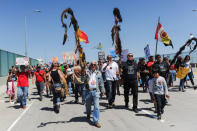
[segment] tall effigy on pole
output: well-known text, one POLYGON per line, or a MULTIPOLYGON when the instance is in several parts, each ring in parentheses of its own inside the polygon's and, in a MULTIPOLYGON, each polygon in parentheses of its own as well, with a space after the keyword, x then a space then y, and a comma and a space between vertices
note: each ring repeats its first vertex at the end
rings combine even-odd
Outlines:
POLYGON ((79 53, 79 58, 78 56, 79 63, 82 68, 82 70, 85 66, 85 53, 83 52, 83 48, 81 47, 79 38, 78 33, 79 29, 80 31, 78 23, 71 8, 68 8, 64 10, 61 15, 61 21, 62 25, 65 29, 64 37, 63 41, 63 45, 64 45, 66 41, 68 36, 67 33, 67 26, 65 22, 64 24, 64 19, 68 19, 68 15, 70 15, 70 19, 71 21, 69 25, 69 28, 72 24, 75 32, 75 36, 76 46, 74 53, 75 51, 75 55, 78 51, 79 53))
POLYGON ((111 35, 113 44, 111 45, 115 45, 115 50, 116 54, 119 56, 119 60, 121 63, 121 59, 122 47, 119 33, 120 29, 121 31, 120 27, 119 23, 123 22, 122 21, 122 18, 120 14, 120 12, 118 8, 114 8, 113 12, 115 20, 115 23, 113 27, 112 26, 111 35))
POLYGON ((175 55, 170 64, 171 66, 174 62, 175 63, 176 60, 178 56, 182 54, 182 53, 188 45, 190 48, 190 50, 189 54, 191 54, 195 49, 196 51, 197 45, 197 38, 195 37, 191 37, 191 38, 187 40, 185 44, 182 46, 181 47, 177 53, 175 55), (193 48, 191 47, 193 44, 193 48), (194 42, 196 43, 193 43, 194 42))

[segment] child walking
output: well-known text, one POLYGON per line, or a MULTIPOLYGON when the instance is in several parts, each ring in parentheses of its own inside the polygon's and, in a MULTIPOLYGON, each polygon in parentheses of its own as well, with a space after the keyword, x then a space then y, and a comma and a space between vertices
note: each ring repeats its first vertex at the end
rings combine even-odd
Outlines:
POLYGON ((14 102, 15 98, 15 94, 14 85, 14 81, 12 80, 12 76, 10 75, 8 76, 7 85, 7 91, 6 92, 9 96, 9 101, 11 104, 12 101, 12 97, 14 102))
POLYGON ((158 71, 157 71, 152 74, 154 75, 153 82, 153 89, 154 99, 156 100, 157 108, 156 107, 157 111, 157 119, 160 120, 161 120, 161 116, 164 112, 164 108, 166 104, 166 97, 169 98, 170 96, 168 94, 168 90, 165 78, 161 76, 160 76, 158 71))

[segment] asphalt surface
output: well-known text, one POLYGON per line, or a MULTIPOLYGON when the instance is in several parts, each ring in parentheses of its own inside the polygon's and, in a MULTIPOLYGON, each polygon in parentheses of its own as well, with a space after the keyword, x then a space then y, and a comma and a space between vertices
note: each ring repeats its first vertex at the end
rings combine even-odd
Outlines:
MULTIPOLYGON (((30 85, 29 96, 31 99, 31 101, 28 100, 28 104, 26 110, 19 108, 19 104, 12 104, 8 102, 9 98, 5 95, 0 97, 0 131, 60 131, 64 130, 75 131, 107 131, 105 130, 112 131, 158 131, 156 130, 165 131, 197 131, 197 91, 192 88, 187 88, 185 92, 179 92, 178 87, 170 88, 170 95, 171 97, 165 109, 164 115, 162 116, 162 120, 157 120, 156 115, 154 112, 153 103, 150 102, 150 98, 148 93, 143 93, 141 88, 139 88, 139 113, 134 113, 132 110, 132 96, 130 96, 130 105, 129 109, 124 109, 124 101, 123 90, 121 87, 121 94, 119 97, 117 94, 115 103, 116 105, 114 109, 107 109, 107 99, 100 99, 100 123, 102 127, 100 128, 95 127, 92 122, 92 116, 90 120, 86 120, 85 106, 80 104, 74 104, 74 96, 67 97, 65 101, 61 103, 60 112, 59 114, 54 113, 51 98, 44 97, 43 101, 39 101, 39 97, 36 93, 35 85, 30 85)), ((178 81, 174 84, 177 85, 178 81)), ((81 97, 80 100, 81 103, 81 97)))

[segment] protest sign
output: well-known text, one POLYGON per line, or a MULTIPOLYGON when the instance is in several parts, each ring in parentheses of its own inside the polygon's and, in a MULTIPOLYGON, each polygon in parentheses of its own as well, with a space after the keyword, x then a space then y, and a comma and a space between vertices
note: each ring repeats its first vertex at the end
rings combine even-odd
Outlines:
POLYGON ((105 52, 101 51, 99 52, 98 53, 98 60, 102 62, 105 62, 105 52))
POLYGON ((76 60, 76 56, 74 52, 63 52, 63 61, 69 63, 71 63, 76 60))
POLYGON ((53 57, 52 60, 53 64, 55 62, 58 62, 58 57, 53 57))
POLYGON ((29 58, 27 57, 17 57, 16 60, 16 65, 29 65, 29 58))

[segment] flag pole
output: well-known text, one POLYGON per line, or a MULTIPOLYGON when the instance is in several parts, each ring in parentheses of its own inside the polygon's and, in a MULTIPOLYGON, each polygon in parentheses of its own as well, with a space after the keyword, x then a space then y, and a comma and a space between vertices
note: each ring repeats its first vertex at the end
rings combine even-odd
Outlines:
MULTIPOLYGON (((157 46, 158 46, 158 36, 157 36, 157 39, 156 40, 155 58, 157 54, 157 46)), ((158 19, 158 24, 157 24, 157 28, 158 28, 158 25, 160 21, 160 15, 158 19)), ((157 29, 156 32, 157 32, 157 29)), ((158 34, 157 34, 158 35, 158 34)))

